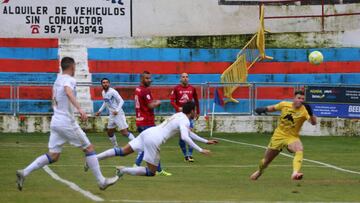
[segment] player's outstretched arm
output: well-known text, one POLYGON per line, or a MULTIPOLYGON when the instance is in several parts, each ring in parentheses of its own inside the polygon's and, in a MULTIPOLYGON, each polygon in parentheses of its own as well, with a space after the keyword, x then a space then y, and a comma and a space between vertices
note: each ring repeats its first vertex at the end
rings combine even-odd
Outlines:
POLYGON ((311 106, 305 102, 303 104, 307 111, 310 117, 309 121, 312 125, 316 125, 317 124, 317 120, 316 116, 313 115, 313 112, 311 106))
POLYGON ((267 113, 265 112, 272 112, 276 111, 275 106, 268 106, 266 107, 259 107, 255 109, 255 111, 258 115, 265 114, 267 113))
POLYGON ((211 153, 211 151, 206 149, 203 149, 200 153, 204 154, 205 155, 210 155, 211 153))
POLYGON ((212 140, 207 140, 209 141, 205 144, 211 145, 212 144, 217 144, 218 142, 218 140, 210 139, 212 140))
POLYGON ((217 144, 218 142, 218 141, 213 139, 209 140, 203 138, 194 133, 195 132, 189 131, 189 134, 190 138, 196 141, 197 141, 207 144, 211 145, 212 144, 217 144))

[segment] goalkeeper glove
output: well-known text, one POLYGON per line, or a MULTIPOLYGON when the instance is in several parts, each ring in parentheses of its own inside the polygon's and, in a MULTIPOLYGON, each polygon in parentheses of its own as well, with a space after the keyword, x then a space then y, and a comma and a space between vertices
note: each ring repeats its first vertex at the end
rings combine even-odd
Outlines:
POLYGON ((267 111, 267 107, 259 107, 255 109, 255 112, 259 115, 263 114, 262 113, 266 114, 267 111))
POLYGON ((313 116, 313 112, 312 109, 309 104, 308 104, 304 102, 303 104, 307 111, 310 116, 313 116))

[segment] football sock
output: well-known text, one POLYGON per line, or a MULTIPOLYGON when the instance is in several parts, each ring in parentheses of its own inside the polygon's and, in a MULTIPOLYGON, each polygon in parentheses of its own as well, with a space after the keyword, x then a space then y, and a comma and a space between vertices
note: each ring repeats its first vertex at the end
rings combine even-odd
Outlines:
POLYGON ((193 152, 193 148, 190 146, 188 146, 188 156, 192 156, 193 152))
POLYGON ((121 171, 122 173, 131 175, 136 176, 145 176, 146 174, 146 167, 128 167, 121 169, 121 171))
POLYGON ((52 161, 49 155, 45 154, 38 157, 29 165, 24 169, 24 176, 26 176, 30 174, 33 171, 43 167, 44 166, 50 163, 52 163, 52 161))
POLYGON ((258 168, 261 174, 265 169, 267 167, 264 165, 264 161, 266 160, 262 159, 259 164, 258 168))
POLYGON ((115 146, 118 146, 117 139, 116 140, 116 136, 114 133, 113 136, 109 137, 109 139, 113 145, 113 146, 117 147, 115 146))
POLYGON ((162 170, 161 163, 159 162, 157 169, 158 172, 161 172, 162 170))
POLYGON ((179 139, 179 145, 184 156, 187 156, 187 153, 186 144, 183 140, 179 139))
POLYGON ((96 178, 96 179, 98 183, 102 183, 106 180, 105 179, 101 172, 100 167, 97 156, 95 150, 94 152, 86 153, 86 162, 88 166, 91 170, 96 178))
POLYGON ((144 152, 139 152, 137 157, 135 161, 135 164, 138 166, 140 166, 144 156, 144 152))
POLYGON ((295 172, 299 172, 301 168, 303 159, 303 151, 297 151, 299 152, 295 152, 295 155, 293 161, 293 171, 295 172))
POLYGON ((113 149, 109 149, 97 155, 96 157, 100 160, 107 159, 105 158, 116 156, 116 148, 111 148, 113 149))

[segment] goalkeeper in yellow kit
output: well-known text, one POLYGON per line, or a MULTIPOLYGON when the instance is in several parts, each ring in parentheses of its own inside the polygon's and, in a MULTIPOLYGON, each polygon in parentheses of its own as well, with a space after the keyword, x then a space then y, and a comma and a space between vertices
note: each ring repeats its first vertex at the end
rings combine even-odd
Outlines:
POLYGON ((294 98, 292 102, 283 101, 273 106, 261 107, 255 109, 255 112, 260 115, 267 112, 281 111, 278 126, 275 130, 268 146, 265 152, 265 156, 260 162, 258 170, 253 173, 250 177, 253 180, 257 180, 263 173, 265 169, 271 162, 282 150, 282 149, 287 148, 289 152, 295 153, 293 161, 293 172, 291 178, 294 180, 298 180, 302 179, 303 175, 300 171, 302 163, 303 157, 303 146, 300 140, 299 136, 299 132, 304 122, 307 120, 313 125, 316 125, 316 118, 313 114, 312 110, 310 106, 304 102, 304 92, 299 90, 295 92, 294 98))

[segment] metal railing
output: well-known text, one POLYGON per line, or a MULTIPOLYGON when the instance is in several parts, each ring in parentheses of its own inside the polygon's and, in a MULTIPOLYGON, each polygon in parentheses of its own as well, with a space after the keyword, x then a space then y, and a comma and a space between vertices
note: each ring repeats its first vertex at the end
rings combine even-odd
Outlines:
MULTIPOLYGON (((314 83, 310 84, 302 83, 228 83, 224 84, 220 83, 204 83, 200 84, 191 84, 198 90, 198 94, 200 105, 201 115, 205 116, 212 112, 212 108, 214 100, 214 92, 217 88, 221 93, 224 86, 232 86, 236 85, 239 87, 234 91, 233 95, 238 101, 238 103, 230 102, 223 106, 216 105, 214 113, 222 115, 252 115, 255 108, 261 106, 271 105, 282 100, 292 99, 294 91, 299 89, 303 89, 307 86, 345 87, 360 87, 360 84, 351 85, 347 84, 334 84, 314 83)), ((39 98, 28 98, 23 90, 24 87, 41 87, 48 88, 53 85, 49 83, 22 83, 0 82, 0 114, 11 114, 15 115, 26 114, 52 114, 51 103, 51 97, 45 99, 39 91, 39 98)), ((152 92, 154 99, 159 99, 163 100, 161 107, 154 112, 158 115, 169 115, 175 112, 173 108, 170 104, 169 96, 171 91, 177 84, 172 83, 166 84, 158 84, 151 85, 152 92), (162 98, 157 98, 158 96, 162 98)), ((125 99, 124 109, 127 115, 134 115, 133 93, 138 85, 138 83, 117 83, 113 82, 112 87, 116 89, 120 89, 120 94, 125 99)), ((90 101, 84 100, 78 100, 81 102, 89 102, 93 105, 87 109, 88 114, 98 110, 99 106, 102 102, 101 95, 96 95, 98 96, 90 101)), ((101 88, 100 83, 78 83, 78 87, 89 87, 94 93, 96 88, 101 88)), ((46 95, 52 95, 49 91, 46 95)))

